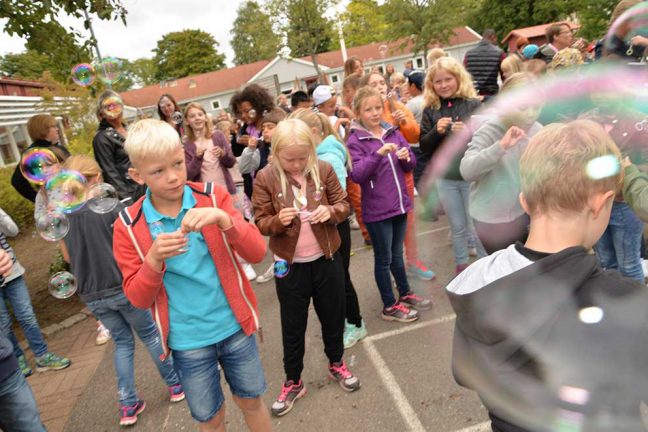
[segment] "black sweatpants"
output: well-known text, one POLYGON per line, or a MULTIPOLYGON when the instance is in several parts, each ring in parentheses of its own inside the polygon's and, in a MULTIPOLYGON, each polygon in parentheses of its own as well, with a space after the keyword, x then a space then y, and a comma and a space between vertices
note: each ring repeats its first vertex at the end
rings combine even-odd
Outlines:
POLYGON ((362 318, 360 314, 360 309, 357 294, 353 285, 349 272, 351 245, 351 232, 349 220, 345 218, 345 221, 337 225, 338 232, 341 238, 341 244, 338 251, 340 254, 343 262, 345 281, 346 311, 346 319, 349 323, 360 327, 362 322, 362 318))
POLYGON ((325 353, 331 363, 342 361, 343 351, 343 337, 345 314, 344 268, 340 254, 336 253, 330 261, 324 257, 308 263, 292 263, 288 274, 282 278, 275 278, 277 294, 280 305, 284 360, 284 368, 287 379, 296 382, 300 380, 305 349, 305 334, 307 326, 309 305, 312 297, 315 310, 320 321, 325 353))

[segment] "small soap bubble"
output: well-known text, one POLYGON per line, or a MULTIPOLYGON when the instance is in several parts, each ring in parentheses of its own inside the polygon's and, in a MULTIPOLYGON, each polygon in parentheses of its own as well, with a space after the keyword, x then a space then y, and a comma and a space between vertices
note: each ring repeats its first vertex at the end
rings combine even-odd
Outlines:
POLYGON ((45 184, 50 177, 58 170, 58 160, 53 152, 45 148, 33 148, 24 152, 21 158, 20 167, 20 171, 25 178, 32 183, 39 185, 45 184))
POLYGON ((183 116, 181 112, 177 111, 172 114, 172 120, 177 124, 181 124, 183 121, 183 116))
POLYGON ((57 209, 65 213, 70 213, 82 208, 86 201, 86 195, 87 181, 83 175, 76 171, 68 170, 62 170, 50 178, 45 185, 45 190, 47 194, 48 202, 57 209))
POLYGON ((89 209, 96 213, 103 214, 108 213, 115 209, 115 208, 119 202, 118 194, 113 186, 107 183, 98 183, 93 185, 88 189, 87 196, 87 204, 89 209))
POLYGON ((69 230, 69 221, 65 214, 58 212, 49 212, 36 218, 36 230, 43 239, 54 242, 63 239, 67 234, 69 230))
POLYGON ((52 276, 48 284, 48 290, 52 296, 58 299, 66 299, 74 295, 77 290, 77 282, 75 276, 66 271, 56 273, 52 276))
POLYGON ((112 84, 118 81, 121 77, 123 72, 122 61, 117 58, 113 57, 107 57, 95 68, 98 72, 99 77, 104 83, 108 84, 112 84))
POLYGON ((95 68, 90 64, 86 63, 82 63, 74 66, 71 71, 72 76, 72 80, 77 84, 84 87, 88 87, 94 83, 96 76, 95 68))
POLYGON ((106 118, 111 119, 117 119, 123 112, 123 103, 122 99, 116 96, 111 96, 104 99, 102 103, 102 112, 106 118))
POLYGON ((287 260, 279 259, 278 260, 274 262, 274 273, 275 277, 279 278, 283 278, 284 277, 288 274, 290 269, 290 265, 287 260))

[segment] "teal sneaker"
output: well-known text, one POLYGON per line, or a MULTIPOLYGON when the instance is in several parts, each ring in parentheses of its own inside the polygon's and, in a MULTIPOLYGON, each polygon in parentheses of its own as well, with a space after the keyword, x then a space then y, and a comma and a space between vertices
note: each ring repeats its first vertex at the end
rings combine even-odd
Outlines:
POLYGON ((28 377, 33 374, 33 371, 29 365, 24 355, 22 355, 18 357, 19 368, 24 376, 24 377, 28 377))
POLYGON ((434 280, 436 277, 435 273, 426 266, 418 259, 416 262, 409 264, 407 269, 408 273, 415 276, 420 279, 425 281, 434 280))
POLYGON ((39 372, 43 372, 49 370, 59 370, 64 369, 70 366, 71 362, 68 358, 62 357, 48 351, 46 354, 40 357, 36 358, 36 370, 39 372))
POLYGON ((361 323, 361 327, 357 327, 356 325, 345 322, 345 327, 343 337, 344 349, 350 348, 358 342, 367 336, 367 331, 363 320, 361 323))

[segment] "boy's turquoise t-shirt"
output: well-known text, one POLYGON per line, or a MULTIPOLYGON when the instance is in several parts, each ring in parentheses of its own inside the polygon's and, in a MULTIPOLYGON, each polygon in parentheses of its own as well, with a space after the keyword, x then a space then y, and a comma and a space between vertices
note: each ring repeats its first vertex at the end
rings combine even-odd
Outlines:
MULTIPOLYGON (((166 270, 163 279, 168 299, 169 321, 169 348, 177 350, 188 350, 202 348, 221 341, 232 335, 241 329, 226 298, 216 267, 201 232, 188 233, 189 243, 187 252, 165 260, 166 270)), ((148 188, 142 207, 145 219, 152 233, 151 224, 160 221, 163 225, 163 231, 169 233, 180 229, 182 220, 187 211, 196 205, 196 201, 189 187, 185 185, 181 210, 175 218, 162 215, 153 206, 148 188)))

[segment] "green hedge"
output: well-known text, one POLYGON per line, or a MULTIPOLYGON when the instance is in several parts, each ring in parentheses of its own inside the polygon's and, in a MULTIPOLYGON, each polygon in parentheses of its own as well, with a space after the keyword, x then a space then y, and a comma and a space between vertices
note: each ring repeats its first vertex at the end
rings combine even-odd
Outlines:
MULTIPOLYGON (((17 223, 22 231, 29 229, 34 225, 34 221, 33 217, 34 207, 32 203, 23 197, 15 190, 11 184, 11 177, 13 174, 15 166, 0 169, 0 207, 11 216, 13 220, 17 223)), ((68 137, 68 148, 72 154, 87 154, 92 155, 92 140, 96 131, 96 124, 87 124, 77 132, 68 137)))

